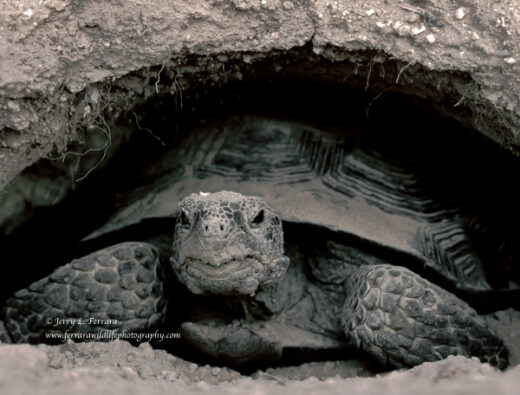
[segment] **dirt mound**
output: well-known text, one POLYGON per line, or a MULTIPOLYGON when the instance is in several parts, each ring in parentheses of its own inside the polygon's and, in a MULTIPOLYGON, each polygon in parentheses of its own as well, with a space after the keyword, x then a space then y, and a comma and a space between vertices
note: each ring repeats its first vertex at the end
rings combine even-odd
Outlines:
MULTIPOLYGON (((462 392, 476 394, 514 394, 520 384, 520 366, 503 373, 498 371, 486 364, 482 364, 476 359, 468 359, 460 356, 433 363, 425 363, 408 371, 401 371, 371 378, 342 378, 338 375, 321 380, 311 377, 301 380, 288 379, 275 372, 260 375, 255 379, 243 376, 227 369, 201 367, 174 357, 161 351, 153 350, 147 345, 136 348, 125 342, 70 344, 60 346, 0 345, 0 393, 18 393, 61 394, 140 394, 144 393, 159 394, 196 394, 261 393, 278 394, 317 393, 340 394, 347 388, 352 395, 378 393, 401 394, 405 388, 407 393, 436 394, 457 394, 462 392)), ((319 370, 315 365, 306 367, 308 373, 319 370)))

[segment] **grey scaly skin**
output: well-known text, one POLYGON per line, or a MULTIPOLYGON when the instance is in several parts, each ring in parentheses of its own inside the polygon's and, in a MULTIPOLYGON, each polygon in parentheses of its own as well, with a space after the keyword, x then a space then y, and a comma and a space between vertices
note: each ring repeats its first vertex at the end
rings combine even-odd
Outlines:
POLYGON ((5 329, 0 335, 5 342, 26 343, 60 343, 64 340, 60 335, 64 333, 71 334, 78 332, 103 336, 86 340, 105 340, 110 339, 108 331, 118 332, 133 332, 155 327, 163 321, 167 305, 163 290, 163 274, 157 249, 150 244, 137 242, 126 242, 106 248, 75 260, 59 268, 50 275, 17 292, 7 300, 2 312, 5 329))
POLYGON ((219 294, 224 295, 249 294, 254 295, 259 286, 267 284, 280 278, 285 272, 290 261, 283 253, 283 234, 280 219, 268 205, 259 197, 246 197, 237 193, 226 191, 212 194, 192 194, 181 201, 181 214, 176 224, 171 263, 178 278, 195 294, 219 294))
MULTIPOLYGON (((507 351, 500 340, 469 305, 450 293, 403 267, 385 264, 343 265, 345 276, 341 285, 314 283, 309 281, 302 270, 303 262, 294 262, 289 268, 289 258, 284 255, 282 224, 280 218, 261 198, 244 196, 233 192, 223 191, 210 194, 193 194, 180 201, 181 211, 175 226, 171 267, 179 280, 193 293, 213 298, 218 296, 241 305, 244 318, 231 322, 187 322, 182 325, 185 339, 195 347, 213 357, 235 364, 280 358, 287 344, 304 345, 293 339, 299 336, 312 344, 312 337, 331 338, 331 344, 355 347, 370 353, 383 365, 394 367, 412 366, 423 362, 441 359, 452 354, 475 356, 500 367, 505 367, 507 351)), ((162 288, 162 272, 156 248, 146 243, 127 242, 96 252, 62 267, 48 277, 18 292, 8 301, 3 313, 5 324, 3 338, 18 342, 50 341, 45 336, 51 330, 62 331, 64 326, 46 325, 48 318, 75 319, 81 318, 118 319, 110 328, 115 331, 148 331, 163 322, 167 305, 162 288)), ((95 332, 105 329, 102 325, 83 326, 81 330, 95 332)), ((176 301, 170 301, 169 314, 174 313, 176 301)))

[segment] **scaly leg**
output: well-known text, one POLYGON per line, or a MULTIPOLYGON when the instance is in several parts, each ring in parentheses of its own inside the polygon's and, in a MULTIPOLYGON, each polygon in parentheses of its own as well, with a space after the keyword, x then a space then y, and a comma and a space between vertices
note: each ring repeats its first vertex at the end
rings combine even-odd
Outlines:
POLYGON ((200 351, 220 361, 224 361, 232 365, 246 365, 250 363, 267 362, 272 362, 277 360, 281 357, 283 350, 282 346, 276 341, 267 338, 252 326, 246 322, 238 322, 230 324, 218 323, 216 325, 187 322, 182 325, 183 338, 188 341, 191 345, 200 351))
POLYGON ((166 309, 158 251, 151 244, 135 242, 126 242, 106 248, 76 260, 59 268, 52 274, 15 293, 14 297, 7 300, 2 315, 10 340, 16 343, 24 342, 35 343, 57 343, 65 341, 64 334, 70 335, 79 340, 111 340, 101 335, 110 336, 109 330, 116 334, 142 332, 154 327, 163 320, 166 309))
POLYGON ((487 326, 484 321, 469 305, 452 294, 403 267, 382 264, 370 266, 352 267, 352 272, 345 284, 347 296, 343 312, 344 329, 350 343, 372 354, 384 365, 395 367, 412 366, 428 361, 440 360, 450 355, 476 356, 482 360, 502 368, 507 365, 507 350, 502 342, 487 326))

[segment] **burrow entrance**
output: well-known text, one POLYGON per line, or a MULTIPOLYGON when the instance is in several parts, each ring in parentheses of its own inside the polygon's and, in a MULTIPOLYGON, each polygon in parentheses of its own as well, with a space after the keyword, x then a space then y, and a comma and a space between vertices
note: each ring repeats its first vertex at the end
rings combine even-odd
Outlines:
MULTIPOLYGON (((187 65, 179 66, 172 61, 123 77, 116 81, 96 84, 77 95, 77 111, 83 111, 84 117, 76 126, 80 139, 65 152, 43 159, 17 177, 5 191, 1 207, 2 231, 0 242, 5 252, 4 264, 9 265, 10 274, 1 278, 1 300, 97 245, 85 243, 82 239, 103 225, 116 209, 121 196, 151 180, 143 178, 143 170, 155 165, 156 158, 186 139, 190 133, 196 133, 201 123, 205 125, 233 116, 250 115, 304 123, 333 135, 343 136, 349 151, 369 140, 384 156, 415 157, 433 199, 451 199, 480 220, 486 229, 468 229, 474 236, 474 244, 484 262, 490 283, 499 290, 513 290, 520 282, 520 270, 515 263, 518 258, 518 223, 520 215, 515 203, 520 200, 514 184, 520 169, 520 162, 512 153, 504 150, 471 126, 479 125, 477 117, 491 117, 492 110, 466 103, 458 93, 461 89, 479 89, 463 74, 430 72, 417 65, 411 66, 377 53, 338 54, 338 62, 324 60, 305 48, 265 57, 243 55, 240 62, 233 56, 192 59, 187 65)), ((168 232, 171 222, 150 225, 150 232, 168 232)), ((497 306, 508 307, 502 295, 497 292, 497 306)), ((147 177, 163 176, 144 172, 147 177)), ((125 236, 120 233, 110 242, 125 236)))

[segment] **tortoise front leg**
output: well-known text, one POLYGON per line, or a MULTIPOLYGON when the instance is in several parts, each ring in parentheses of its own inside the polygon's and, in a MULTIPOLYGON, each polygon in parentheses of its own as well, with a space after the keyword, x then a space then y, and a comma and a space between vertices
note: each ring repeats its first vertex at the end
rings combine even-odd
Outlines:
POLYGON ((65 340, 64 334, 73 339, 84 340, 109 340, 113 337, 111 333, 124 339, 136 332, 143 332, 156 326, 163 320, 166 308, 162 287, 162 276, 158 251, 151 244, 135 242, 127 242, 112 246, 75 260, 59 268, 52 274, 15 293, 14 297, 8 299, 2 314, 10 340, 14 342, 45 343, 59 343, 65 340))
POLYGON ((403 267, 382 264, 372 266, 352 267, 351 273, 345 284, 347 296, 343 311, 343 321, 345 333, 350 343, 370 353, 384 365, 394 367, 413 366, 423 362, 439 360, 451 355, 475 356, 501 368, 507 366, 507 350, 502 342, 487 326, 482 318, 469 305, 452 294, 403 267))
POLYGON ((217 360, 236 366, 254 363, 260 363, 273 362, 281 358, 283 351, 283 347, 278 341, 268 338, 252 325, 245 321, 237 321, 231 324, 221 323, 213 323, 215 324, 189 322, 183 323, 181 327, 184 339, 188 341, 193 347, 217 360))

